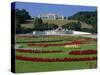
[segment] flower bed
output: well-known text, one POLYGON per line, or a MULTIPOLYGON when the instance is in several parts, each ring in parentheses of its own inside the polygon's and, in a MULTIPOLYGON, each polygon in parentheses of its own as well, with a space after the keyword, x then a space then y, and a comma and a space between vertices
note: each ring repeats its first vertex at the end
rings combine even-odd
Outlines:
POLYGON ((79 41, 73 41, 71 42, 60 44, 27 44, 30 46, 45 46, 43 47, 52 46, 58 46, 71 45, 75 45, 84 44, 79 41))
POLYGON ((30 50, 20 49, 16 49, 17 52, 26 53, 53 53, 64 52, 61 50, 30 50))
POLYGON ((29 61, 36 62, 65 62, 78 61, 86 61, 97 60, 97 57, 90 57, 76 58, 43 58, 31 57, 17 56, 16 55, 16 59, 19 60, 29 61))
POLYGON ((78 51, 72 51, 68 53, 71 55, 80 55, 93 54, 97 54, 97 51, 95 50, 86 50, 82 51, 76 50, 78 51))
POLYGON ((79 45, 65 45, 66 48, 79 48, 79 45))

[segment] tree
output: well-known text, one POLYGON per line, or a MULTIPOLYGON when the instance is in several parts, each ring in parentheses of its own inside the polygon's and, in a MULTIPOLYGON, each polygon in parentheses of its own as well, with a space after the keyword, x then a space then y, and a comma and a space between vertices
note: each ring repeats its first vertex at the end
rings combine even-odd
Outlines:
MULTIPOLYGON (((20 24, 25 22, 26 19, 30 19, 31 17, 28 12, 24 9, 21 10, 17 9, 13 9, 12 12, 16 14, 14 14, 15 18, 16 22, 15 20, 16 29, 16 33, 20 33, 21 32, 21 28, 20 24)), ((13 17, 13 16, 12 15, 12 17, 13 17)))
POLYGON ((30 19, 31 17, 28 12, 24 9, 20 10, 19 9, 15 9, 15 14, 16 16, 14 17, 20 21, 20 23, 24 23, 26 19, 30 19))
POLYGON ((20 33, 21 28, 20 23, 20 22, 17 18, 15 22, 16 26, 16 33, 20 33))
POLYGON ((42 27, 43 23, 43 22, 41 18, 35 18, 34 22, 33 26, 34 24, 34 29, 37 30, 42 30, 43 25, 42 27))
POLYGON ((48 29, 52 30, 58 28, 58 25, 54 24, 48 24, 48 29))
POLYGON ((73 30, 80 31, 81 29, 81 23, 79 22, 70 22, 70 23, 63 25, 62 28, 69 29, 69 30, 73 30))
POLYGON ((81 23, 78 21, 76 24, 74 29, 77 31, 80 31, 81 29, 81 23))
POLYGON ((58 28, 58 26, 54 24, 43 23, 42 19, 40 18, 35 18, 34 23, 33 22, 34 28, 33 26, 34 30, 37 30, 42 31, 47 30, 52 30, 58 28))

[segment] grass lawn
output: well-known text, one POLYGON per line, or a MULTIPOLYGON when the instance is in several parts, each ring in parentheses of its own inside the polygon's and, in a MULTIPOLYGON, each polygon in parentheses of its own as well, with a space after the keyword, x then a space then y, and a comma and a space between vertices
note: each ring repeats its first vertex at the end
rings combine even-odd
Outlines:
POLYGON ((36 62, 22 61, 16 60, 16 73, 30 72, 37 72, 48 71, 52 71, 65 70, 71 70, 84 69, 89 69, 96 68, 95 64, 96 66, 96 61, 87 61, 73 62, 36 62))

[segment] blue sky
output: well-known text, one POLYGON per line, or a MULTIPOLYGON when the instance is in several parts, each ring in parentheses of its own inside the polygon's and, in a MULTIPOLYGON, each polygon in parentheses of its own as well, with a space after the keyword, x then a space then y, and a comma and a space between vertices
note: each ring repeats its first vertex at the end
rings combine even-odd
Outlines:
POLYGON ((69 5, 64 5, 52 4, 48 4, 38 3, 34 3, 20 2, 16 2, 16 6, 15 7, 19 9, 24 9, 28 11, 31 16, 36 16, 40 14, 54 13, 57 14, 66 16, 70 16, 80 11, 94 11, 98 8, 91 6, 83 6, 69 5))

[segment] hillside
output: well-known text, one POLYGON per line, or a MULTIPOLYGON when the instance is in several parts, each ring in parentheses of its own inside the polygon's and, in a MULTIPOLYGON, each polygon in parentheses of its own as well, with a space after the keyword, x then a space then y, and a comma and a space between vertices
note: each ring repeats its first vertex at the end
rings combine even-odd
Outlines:
POLYGON ((84 22, 91 25, 93 28, 91 31, 94 33, 97 33, 97 11, 83 11, 85 12, 81 11, 83 12, 79 12, 67 18, 70 20, 76 20, 84 22))
POLYGON ((79 12, 67 18, 70 20, 76 20, 84 22, 88 24, 95 25, 96 25, 97 21, 97 11, 86 11, 82 12, 79 12))

